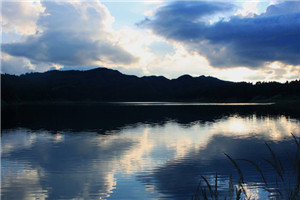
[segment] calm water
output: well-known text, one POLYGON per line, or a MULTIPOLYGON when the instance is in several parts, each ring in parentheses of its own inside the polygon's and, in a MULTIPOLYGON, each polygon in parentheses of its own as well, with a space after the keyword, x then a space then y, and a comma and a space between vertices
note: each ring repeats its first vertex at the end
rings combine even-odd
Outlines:
MULTIPOLYGON (((181 104, 169 106, 165 104, 128 104, 124 103, 93 106, 25 106, 4 109, 2 113, 2 122, 1 195, 2 199, 126 199, 130 200, 139 199, 190 199, 203 175, 210 181, 214 181, 215 172, 218 172, 218 183, 221 192, 227 193, 227 186, 230 174, 237 180, 237 173, 230 162, 223 154, 225 152, 235 158, 247 158, 259 163, 271 185, 275 183, 275 171, 261 158, 271 158, 264 142, 271 146, 284 165, 288 167, 289 161, 286 151, 293 153, 296 149, 290 133, 300 136, 300 123, 298 113, 291 110, 278 109, 271 105, 189 105, 181 104)), ((268 198, 269 193, 262 189, 262 181, 255 168, 239 161, 244 174, 246 183, 245 188, 253 199, 264 199, 268 198)))

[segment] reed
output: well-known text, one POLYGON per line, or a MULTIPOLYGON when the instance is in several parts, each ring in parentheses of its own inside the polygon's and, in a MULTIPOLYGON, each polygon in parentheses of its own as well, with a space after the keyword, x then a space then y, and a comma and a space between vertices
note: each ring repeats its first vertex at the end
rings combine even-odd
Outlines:
MULTIPOLYGON (((269 193, 273 192, 271 199, 282 200, 300 200, 300 145, 300 141, 294 134, 290 134, 296 145, 297 149, 296 153, 294 157, 288 152, 287 152, 290 162, 292 169, 292 174, 285 169, 281 161, 269 144, 265 143, 266 147, 270 153, 271 159, 264 158, 263 161, 270 165, 274 171, 274 175, 276 186, 276 188, 272 188, 268 182, 264 173, 260 166, 255 162, 251 160, 247 159, 235 159, 225 153, 224 154, 229 160, 233 165, 239 175, 239 179, 238 183, 234 184, 233 182, 232 175, 230 175, 228 183, 228 190, 227 195, 223 196, 222 199, 229 200, 239 200, 243 199, 249 200, 254 199, 247 192, 245 188, 245 181, 243 173, 241 167, 239 166, 239 162, 245 162, 254 167, 258 173, 261 178, 264 184, 261 188, 269 193), (291 184, 291 179, 293 181, 291 184)), ((220 199, 220 193, 218 183, 218 174, 216 173, 214 180, 214 185, 211 184, 206 177, 202 176, 195 193, 192 196, 191 200, 216 200, 220 199)))

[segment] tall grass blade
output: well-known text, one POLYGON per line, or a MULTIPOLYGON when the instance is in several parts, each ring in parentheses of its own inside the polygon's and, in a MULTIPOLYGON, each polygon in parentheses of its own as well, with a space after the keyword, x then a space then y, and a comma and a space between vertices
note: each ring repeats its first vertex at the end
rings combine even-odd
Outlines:
POLYGON ((203 176, 201 176, 202 178, 205 182, 209 190, 211 198, 213 199, 214 195, 212 188, 207 179, 203 176))
POLYGON ((269 164, 276 172, 274 177, 275 181, 275 185, 271 187, 266 178, 260 166, 255 162, 251 160, 247 159, 234 159, 226 153, 223 154, 231 161, 238 173, 239 177, 238 185, 234 186, 232 178, 232 175, 230 175, 228 183, 228 191, 227 195, 219 197, 218 172, 215 175, 214 185, 210 184, 208 180, 203 176, 200 177, 205 181, 206 186, 201 186, 201 180, 199 183, 196 190, 191 199, 196 200, 205 199, 203 200, 213 199, 211 200, 226 199, 234 200, 248 199, 250 200, 252 196, 247 195, 245 188, 244 176, 241 169, 239 165, 239 161, 244 161, 254 166, 259 173, 263 181, 265 186, 261 187, 270 194, 269 199, 292 200, 300 200, 300 139, 297 139, 295 135, 292 132, 291 134, 297 146, 297 151, 295 156, 289 152, 286 152, 290 162, 292 169, 292 174, 289 173, 289 171, 285 171, 281 161, 277 156, 272 149, 269 144, 265 143, 271 155, 270 159, 263 158, 263 160, 269 164))
POLYGON ((298 148, 299 150, 300 148, 300 144, 296 137, 292 132, 291 134, 298 148))
POLYGON ((207 194, 206 193, 206 189, 204 187, 202 190, 202 196, 204 200, 208 200, 207 194))
POLYGON ((215 182, 215 192, 214 190, 215 199, 218 200, 218 175, 216 171, 215 182))
MULTIPOLYGON (((291 199, 293 199, 300 199, 300 198, 298 198, 300 193, 300 169, 298 166, 297 171, 297 176, 296 185, 293 191, 292 190, 291 199)), ((299 163, 299 160, 298 161, 299 163)))
POLYGON ((199 193, 201 186, 201 181, 199 181, 199 183, 197 187, 196 191, 192 197, 192 200, 198 200, 199 198, 199 193))
POLYGON ((278 159, 276 155, 270 146, 265 142, 265 144, 270 152, 272 156, 274 163, 274 165, 277 167, 280 172, 280 168, 283 172, 284 170, 283 166, 282 164, 280 160, 281 159, 278 159))
POLYGON ((283 182, 284 180, 284 179, 282 174, 280 170, 277 165, 273 163, 269 160, 264 158, 263 160, 265 161, 273 167, 281 179, 283 182))
POLYGON ((246 191, 243 185, 243 183, 239 182, 239 185, 242 190, 244 194, 246 199, 249 199, 246 191))
POLYGON ((244 179, 243 176, 242 171, 236 161, 228 155, 229 154, 224 153, 227 158, 232 162, 236 169, 240 177, 241 182, 244 183, 244 179))
POLYGON ((255 166, 255 167, 260 174, 263 180, 266 187, 268 187, 268 184, 266 179, 264 175, 262 170, 261 169, 254 161, 246 159, 239 159, 239 160, 248 162, 254 166, 255 166))
POLYGON ((239 187, 239 190, 236 186, 236 200, 240 200, 241 198, 241 191, 242 191, 239 187))
POLYGON ((291 152, 286 152, 287 155, 292 166, 294 174, 295 173, 297 173, 297 162, 299 155, 298 157, 298 153, 296 154, 295 159, 296 160, 293 159, 290 153, 291 152))
POLYGON ((236 161, 228 155, 229 154, 224 153, 227 158, 233 163, 236 169, 237 170, 240 177, 239 185, 242 189, 242 190, 244 193, 246 198, 247 198, 247 194, 246 191, 243 186, 244 182, 243 174, 242 171, 236 161))
POLYGON ((281 191, 277 188, 275 190, 277 194, 277 196, 281 197, 281 199, 284 199, 284 197, 281 191), (278 196, 278 194, 279 194, 279 195, 278 196))
POLYGON ((228 191, 228 195, 230 199, 231 200, 233 199, 234 192, 234 188, 232 179, 232 175, 231 173, 229 180, 229 184, 228 182, 229 186, 228 191))

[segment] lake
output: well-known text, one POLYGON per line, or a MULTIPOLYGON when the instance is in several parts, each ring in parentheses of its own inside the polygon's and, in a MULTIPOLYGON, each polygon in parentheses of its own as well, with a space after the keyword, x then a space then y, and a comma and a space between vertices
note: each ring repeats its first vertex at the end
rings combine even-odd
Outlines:
POLYGON ((141 199, 190 199, 195 192, 200 179, 205 186, 201 174, 213 185, 217 173, 220 196, 226 196, 228 191, 228 182, 231 174, 234 185, 238 181, 239 176, 233 164, 223 153, 226 153, 235 159, 243 158, 255 161, 263 171, 271 189, 268 193, 263 187, 263 180, 254 166, 246 162, 237 161, 244 175, 246 193, 253 199, 266 199, 271 196, 277 187, 286 187, 276 185, 276 173, 273 168, 264 158, 272 160, 272 156, 265 143, 270 146, 291 178, 287 178, 291 185, 293 176, 288 151, 292 157, 296 150, 296 145, 290 133, 300 137, 300 113, 292 109, 285 110, 283 106, 279 108, 271 104, 228 104, 150 103, 113 103, 94 105, 51 105, 21 106, 7 107, 2 110, 2 126, 1 145, 2 149, 1 168, 1 199, 124 199, 128 200, 141 199))

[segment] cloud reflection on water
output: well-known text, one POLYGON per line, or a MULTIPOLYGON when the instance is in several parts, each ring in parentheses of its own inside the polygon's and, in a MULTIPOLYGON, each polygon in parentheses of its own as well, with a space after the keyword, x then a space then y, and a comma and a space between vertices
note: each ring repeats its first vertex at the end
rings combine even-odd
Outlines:
MULTIPOLYGON (((30 199, 38 197, 42 199, 48 198, 53 199, 61 198, 118 199, 125 196, 133 199, 142 195, 147 199, 168 196, 172 199, 186 199, 194 189, 200 175, 214 173, 217 169, 226 182, 225 175, 232 172, 232 167, 221 153, 226 152, 236 158, 239 157, 248 156, 253 159, 257 159, 261 152, 266 152, 263 140, 275 144, 280 144, 282 150, 291 148, 289 137, 291 132, 299 136, 300 124, 298 120, 294 120, 282 115, 277 117, 249 115, 249 116, 232 115, 208 122, 202 121, 194 121, 186 126, 171 120, 163 124, 140 123, 124 127, 114 134, 100 135, 93 132, 81 132, 74 134, 70 131, 60 131, 55 134, 40 130, 18 129, 3 130, 2 139, 2 199, 30 199), (139 189, 138 193, 131 192, 139 189), (124 190, 129 193, 120 193, 124 190)), ((253 170, 248 168, 249 177, 253 175, 253 170)), ((258 181, 253 176, 252 181, 258 181)), ((259 196, 258 191, 254 194, 259 196)))

